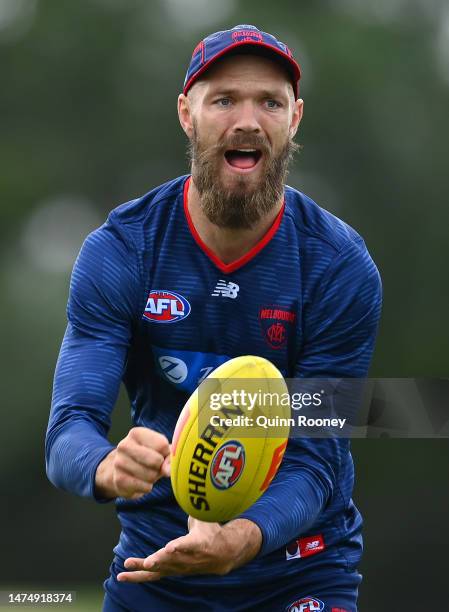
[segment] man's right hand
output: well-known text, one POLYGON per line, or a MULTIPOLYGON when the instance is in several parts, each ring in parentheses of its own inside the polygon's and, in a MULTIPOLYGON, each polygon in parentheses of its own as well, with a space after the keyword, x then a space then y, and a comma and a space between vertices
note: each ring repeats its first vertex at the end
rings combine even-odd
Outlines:
POLYGON ((95 483, 97 497, 109 499, 119 496, 130 499, 136 499, 151 491, 155 482, 160 478, 170 476, 170 446, 167 438, 160 433, 145 427, 136 427, 131 429, 127 436, 121 440, 115 449, 109 453, 99 465, 96 472, 95 483))

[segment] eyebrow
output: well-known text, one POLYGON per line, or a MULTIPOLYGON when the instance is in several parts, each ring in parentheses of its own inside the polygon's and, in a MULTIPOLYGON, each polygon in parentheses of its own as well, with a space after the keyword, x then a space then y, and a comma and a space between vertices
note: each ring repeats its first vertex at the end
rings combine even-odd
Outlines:
MULTIPOLYGON (((207 97, 226 96, 241 95, 241 90, 236 88, 223 88, 212 89, 207 95, 207 97)), ((257 95, 264 98, 274 98, 283 97, 287 98, 289 96, 279 89, 269 89, 265 88, 256 91, 257 95)))

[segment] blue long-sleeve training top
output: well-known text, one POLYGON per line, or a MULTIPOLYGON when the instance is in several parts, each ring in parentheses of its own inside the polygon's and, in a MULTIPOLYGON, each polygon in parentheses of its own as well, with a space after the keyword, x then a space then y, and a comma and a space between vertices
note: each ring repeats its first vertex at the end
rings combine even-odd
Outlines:
MULTIPOLYGON (((381 291, 380 277, 361 237, 349 226, 294 189, 286 186, 284 206, 266 236, 242 258, 226 266, 207 248, 195 230, 187 209, 188 175, 162 185, 142 197, 113 209, 105 224, 88 236, 74 265, 67 311, 68 323, 56 368, 52 406, 46 442, 48 478, 57 486, 81 496, 94 498, 94 479, 97 466, 113 447, 107 438, 111 415, 122 380, 130 398, 132 425, 155 429, 171 440, 176 421, 187 398, 205 376, 229 358, 249 354, 268 358, 287 377, 366 377, 380 317, 381 291)), ((263 548, 255 560, 226 576, 188 577, 190 584, 218 584, 265 581, 301 571, 301 560, 285 551, 290 542, 319 535, 317 552, 335 546, 352 566, 361 556, 361 518, 351 499, 354 474, 348 439, 290 439, 281 468, 267 491, 243 516, 255 522, 262 530, 263 548)), ((186 516, 174 499, 169 479, 158 480, 152 492, 137 500, 115 500, 122 531, 115 553, 121 561, 130 556, 146 556, 186 532, 186 516)))

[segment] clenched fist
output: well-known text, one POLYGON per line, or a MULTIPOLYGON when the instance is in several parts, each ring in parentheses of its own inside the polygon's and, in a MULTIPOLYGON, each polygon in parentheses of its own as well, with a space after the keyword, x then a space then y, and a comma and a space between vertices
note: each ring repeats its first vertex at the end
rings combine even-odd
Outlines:
POLYGON ((103 498, 114 498, 119 496, 131 499, 136 499, 151 491, 155 482, 163 476, 170 477, 170 446, 168 440, 164 435, 145 427, 136 427, 131 429, 126 437, 120 441, 116 448, 107 455, 97 468, 95 482, 97 496, 103 498))

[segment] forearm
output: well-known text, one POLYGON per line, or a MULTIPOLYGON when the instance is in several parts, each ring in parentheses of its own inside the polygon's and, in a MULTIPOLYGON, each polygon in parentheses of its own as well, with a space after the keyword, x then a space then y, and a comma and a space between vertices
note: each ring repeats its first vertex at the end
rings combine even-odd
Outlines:
POLYGON ((47 474, 52 483, 58 487, 83 497, 96 497, 95 490, 95 475, 98 466, 102 461, 114 448, 107 439, 86 422, 78 420, 69 424, 64 424, 55 432, 51 432, 47 435, 46 456, 47 474))
POLYGON ((243 518, 238 518, 227 523, 223 528, 223 533, 232 551, 232 567, 229 569, 235 569, 249 562, 259 553, 262 543, 262 534, 259 526, 249 519, 243 518))
POLYGON ((246 518, 257 524, 261 530, 263 539, 259 555, 264 555, 278 549, 307 532, 317 520, 332 497, 337 486, 341 471, 346 464, 349 454, 349 440, 335 437, 325 438, 316 438, 302 437, 290 439, 279 471, 265 493, 246 511, 241 514, 239 518, 246 518))
POLYGON ((140 284, 137 255, 122 226, 113 215, 108 222, 90 235, 86 240, 75 263, 71 279, 69 300, 67 310, 68 322, 55 373, 51 412, 46 441, 47 472, 51 481, 57 486, 84 497, 95 497, 95 476, 98 466, 114 447, 107 439, 111 414, 117 398, 131 341, 132 325, 138 313, 140 284))
POLYGON ((240 516, 258 525, 262 535, 262 540, 258 554, 265 555, 283 546, 297 537, 300 533, 304 533, 316 520, 325 505, 330 493, 329 485, 313 470, 304 467, 295 472, 283 472, 270 486, 266 493, 246 511, 240 516))

